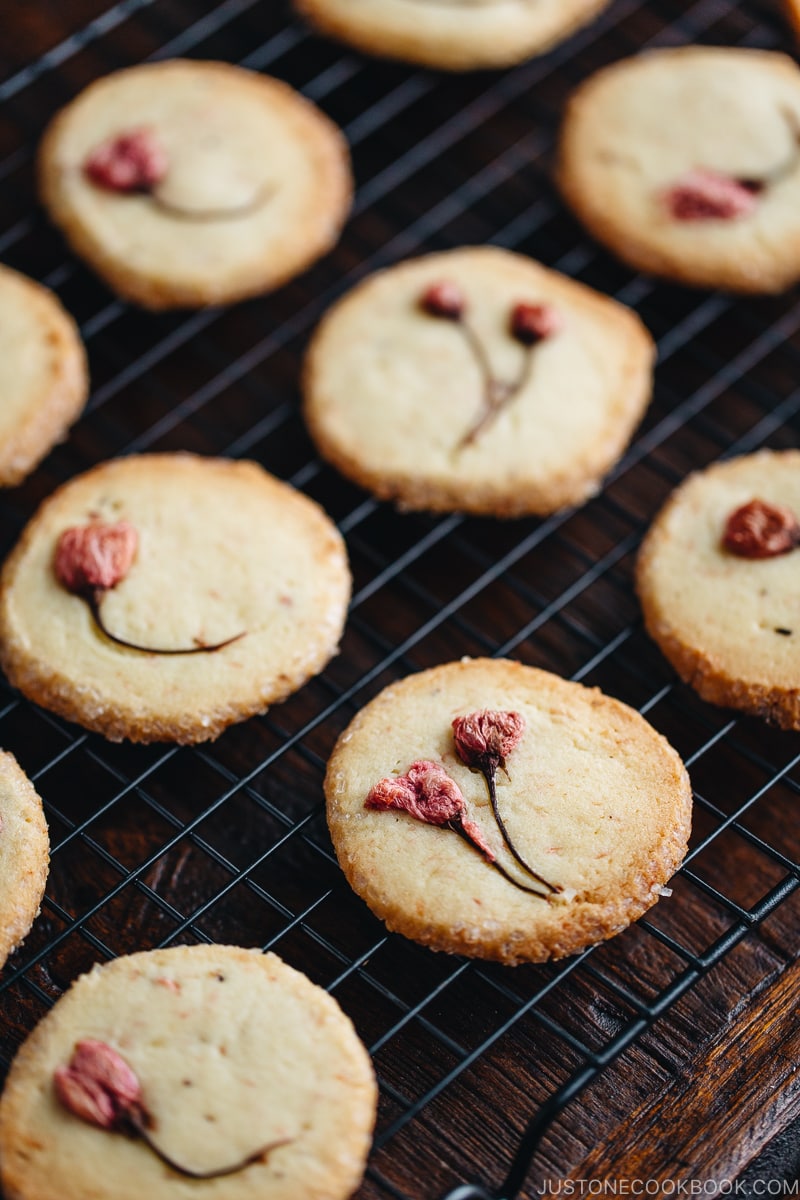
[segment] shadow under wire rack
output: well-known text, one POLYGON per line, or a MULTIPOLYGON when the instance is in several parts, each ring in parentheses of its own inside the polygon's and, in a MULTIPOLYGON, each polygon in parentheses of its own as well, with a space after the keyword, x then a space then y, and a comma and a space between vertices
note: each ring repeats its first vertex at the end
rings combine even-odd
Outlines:
MULTIPOLYGON (((616 0, 597 21, 551 53, 506 72, 452 76, 371 60, 314 35, 277 0, 73 0, 42 2, 5 14, 0 53, 0 258, 53 288, 78 320, 89 351, 93 388, 87 413, 25 485, 0 496, 0 551, 7 552, 38 503, 60 483, 107 457, 149 450, 186 450, 254 459, 319 500, 346 537, 356 584, 341 656, 290 701, 198 748, 114 745, 44 713, 1 685, 0 744, 15 753, 43 796, 54 850, 41 918, 0 977, 2 1070, 34 1024, 76 976, 97 961, 141 949, 189 941, 219 941, 272 949, 337 996, 372 1053, 382 1092, 374 1148, 358 1200, 532 1197, 542 1181, 610 1173, 633 1161, 663 1180, 715 1166, 690 1123, 693 1086, 764 1020, 791 1040, 797 1027, 784 1022, 800 944, 799 738, 705 705, 677 679, 643 631, 630 577, 638 543, 661 502, 686 473, 724 455, 797 443, 800 298, 746 300, 680 289, 631 273, 586 238, 551 185, 553 140, 565 98, 591 70, 647 47, 697 42, 792 50, 791 34, 772 5, 728 0, 616 0), (339 732, 363 703, 400 675, 465 655, 509 655, 606 690, 644 713, 674 744, 690 768, 697 801, 691 851, 670 898, 613 941, 561 963, 512 969, 435 954, 386 932, 347 887, 331 850, 320 796, 325 761, 339 732), (298 372, 305 342, 328 304, 371 270, 417 253, 484 241, 526 253, 635 307, 654 334, 660 351, 654 399, 637 437, 599 495, 578 512, 514 522, 399 514, 349 485, 315 455, 298 412, 298 372), (352 216, 337 249, 310 272, 274 294, 229 310, 153 316, 113 298, 66 249, 36 204, 33 163, 36 140, 49 117, 95 77, 135 62, 175 56, 218 58, 277 75, 317 103, 342 126, 352 148, 358 187, 352 216)), ((709 1119, 709 1137, 727 1145, 726 1172, 741 1170, 800 1107, 774 1046, 769 1064, 751 1064, 762 1095, 732 1101, 750 1114, 745 1125, 709 1119)))

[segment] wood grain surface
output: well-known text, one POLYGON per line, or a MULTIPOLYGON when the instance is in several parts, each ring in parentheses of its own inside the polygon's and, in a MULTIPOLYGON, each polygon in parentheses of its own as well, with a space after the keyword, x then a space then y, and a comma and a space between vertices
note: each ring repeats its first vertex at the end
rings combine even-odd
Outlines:
POLYGON ((727 1024, 721 1024, 668 1085, 632 1110, 627 1121, 620 1121, 610 1136, 588 1154, 580 1166, 581 1177, 663 1181, 686 1177, 720 1184, 739 1178, 775 1136, 800 1116, 800 1023, 797 1010, 800 993, 800 964, 796 962, 749 1001, 727 1024))

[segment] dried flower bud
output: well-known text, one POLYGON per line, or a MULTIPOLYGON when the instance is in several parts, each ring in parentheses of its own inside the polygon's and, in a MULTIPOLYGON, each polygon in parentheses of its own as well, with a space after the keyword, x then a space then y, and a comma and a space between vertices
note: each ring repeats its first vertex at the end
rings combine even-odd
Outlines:
POLYGON ((738 556, 753 559, 763 559, 777 556, 787 553, 800 544, 800 526, 794 514, 789 508, 772 505, 759 499, 755 499, 734 511, 728 518, 722 539, 724 548, 738 556))
POLYGON ((58 580, 68 591, 79 594, 92 590, 113 588, 126 576, 134 560, 138 543, 138 535, 134 526, 122 520, 112 525, 95 522, 85 526, 69 528, 62 533, 56 546, 54 568, 58 580))
POLYGON ((466 809, 464 798, 457 784, 451 779, 440 765, 431 761, 421 760, 413 763, 404 776, 386 778, 380 781, 372 788, 365 801, 366 807, 377 810, 400 809, 417 819, 429 824, 440 826, 463 815, 466 809))
POLYGON ((452 725, 456 749, 460 758, 468 767, 485 770, 488 763, 505 768, 505 760, 522 738, 526 724, 523 716, 515 712, 483 710, 453 719, 452 725))
POLYGON ((542 340, 558 334, 563 328, 563 317, 557 309, 547 304, 535 304, 520 302, 513 307, 510 319, 510 332, 515 339, 525 345, 533 345, 542 340))
POLYGON ((479 827, 467 818, 465 800, 456 782, 449 776, 441 765, 427 760, 418 760, 409 767, 406 775, 382 779, 371 789, 365 801, 365 807, 379 811, 400 810, 425 823, 439 827, 448 826, 462 832, 475 849, 479 850, 491 864, 496 858, 487 844, 479 827))
POLYGON ((758 202, 757 192, 752 185, 708 169, 693 169, 664 192, 664 201, 671 216, 678 221, 693 221, 713 219, 730 220, 749 215, 755 210, 758 202))
POLYGON ((465 299, 462 291, 458 285, 451 281, 444 280, 429 286, 420 298, 420 307, 429 315, 443 318, 454 321, 459 321, 463 315, 466 305, 465 299))
POLYGON ((138 127, 124 132, 102 143, 90 152, 84 163, 84 172, 92 183, 107 190, 124 193, 149 191, 164 179, 169 166, 168 156, 155 131, 146 127, 138 127))
POLYGON ((141 1087, 134 1072, 119 1054, 104 1042, 87 1038, 76 1045, 69 1065, 58 1067, 54 1074, 54 1090, 59 1101, 67 1110, 88 1123, 107 1131, 120 1132, 143 1141, 152 1152, 170 1169, 190 1179, 208 1180, 235 1174, 256 1162, 263 1162, 271 1151, 292 1142, 294 1137, 281 1137, 266 1144, 244 1158, 211 1170, 198 1170, 177 1161, 156 1142, 151 1131, 156 1123, 143 1103, 141 1087))
POLYGON ((57 1068, 54 1075, 54 1087, 58 1099, 65 1108, 86 1122, 107 1130, 117 1129, 124 1125, 132 1110, 141 1107, 141 1089, 136 1075, 116 1051, 102 1041, 87 1039, 77 1043, 69 1064, 57 1068))

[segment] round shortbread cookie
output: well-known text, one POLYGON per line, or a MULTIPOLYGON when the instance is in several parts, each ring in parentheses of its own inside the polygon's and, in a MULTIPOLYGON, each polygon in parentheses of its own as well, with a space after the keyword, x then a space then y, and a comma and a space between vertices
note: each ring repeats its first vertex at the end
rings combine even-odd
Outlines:
POLYGON ((323 32, 369 53, 443 69, 460 71, 508 66, 547 50, 604 10, 611 0, 382 0, 379 4, 372 0, 294 0, 299 11, 323 32))
POLYGON ((338 647, 351 588, 345 548, 337 529, 316 503, 253 464, 176 453, 125 458, 103 464, 63 486, 40 506, 0 575, 0 661, 11 682, 34 701, 113 740, 197 742, 216 737, 223 729, 288 696, 324 667, 338 647), (132 554, 117 585, 100 591, 100 610, 106 631, 151 652, 118 644, 100 630, 85 596, 69 589, 56 574, 57 550, 66 529, 90 537, 98 525, 111 541, 134 528, 132 554))
POLYGON ((325 782, 329 826, 339 861, 351 886, 390 928, 436 949, 517 964, 567 956, 620 932, 652 905, 685 855, 691 819, 691 788, 678 754, 637 712, 599 692, 513 661, 465 660, 424 671, 387 688, 358 714, 339 740, 330 761, 325 782), (498 812, 519 855, 556 893, 547 898, 521 890, 495 868, 498 863, 520 883, 535 882, 513 859, 491 809, 487 780, 458 754, 452 720, 486 710, 522 717, 523 734, 496 777, 498 812), (436 827, 402 811, 373 811, 364 803, 376 785, 393 787, 421 759, 424 765, 440 764, 463 795, 467 827, 497 856, 494 865, 453 829, 436 827))
POLYGON ((375 1115, 376 1089, 369 1057, 350 1022, 333 998, 274 955, 227 946, 184 946, 135 954, 96 968, 76 981, 32 1033, 15 1058, 0 1105, 0 1175, 6 1200, 163 1200, 194 1195, 221 1200, 343 1200, 355 1190, 363 1174, 375 1115), (141 1139, 88 1123, 63 1103, 54 1083, 56 1072, 69 1064, 78 1042, 102 1043, 125 1062, 139 1082, 141 1103, 151 1119, 150 1137, 175 1163, 198 1172, 216 1171, 244 1161, 261 1148, 272 1146, 263 1157, 224 1177, 196 1181, 163 1164, 141 1139))
POLYGON ((773 452, 765 451, 718 464, 690 476, 673 494, 655 520, 643 544, 637 566, 637 586, 648 631, 684 681, 690 683, 705 700, 765 717, 785 728, 800 729, 800 550, 760 559, 741 557, 725 548, 723 540, 729 516, 755 499, 791 510, 800 517, 800 450, 773 452))
POLYGON ((0 476, 0 486, 17 485, 32 471, 55 444, 63 439, 85 405, 89 385, 85 352, 75 323, 50 290, 9 268, 0 265, 0 476))
POLYGON ((714 47, 682 47, 651 52, 613 64, 579 86, 567 109, 561 134, 559 176, 564 197, 593 235, 632 267, 691 285, 751 293, 775 293, 786 289, 800 277, 800 69, 785 55, 757 50, 714 47))
POLYGON ((603 477, 623 452, 649 400, 652 387, 653 342, 637 316, 624 306, 527 258, 496 248, 476 247, 427 256, 372 275, 336 304, 324 318, 309 347, 304 374, 305 417, 321 453, 350 479, 405 508, 509 516, 544 514, 582 502, 598 491, 603 477), (554 332, 529 345, 513 334, 518 311, 549 320, 554 332), (455 290, 465 306, 461 320, 426 310, 426 297, 438 291, 444 302, 455 290), (501 401, 491 419, 477 429, 491 393, 501 401))
POLYGON ((347 146, 338 128, 314 106, 281 81, 223 63, 175 60, 129 68, 96 81, 55 117, 44 136, 39 159, 41 194, 46 207, 73 247, 121 295, 150 309, 225 304, 273 289, 307 268, 336 243, 350 205, 352 185, 347 146), (105 179, 110 169, 126 192, 99 185, 86 167, 92 164, 105 179))
POLYGON ((10 753, 0 751, 0 967, 28 933, 39 911, 48 873, 49 853, 48 832, 41 801, 31 782, 10 753))

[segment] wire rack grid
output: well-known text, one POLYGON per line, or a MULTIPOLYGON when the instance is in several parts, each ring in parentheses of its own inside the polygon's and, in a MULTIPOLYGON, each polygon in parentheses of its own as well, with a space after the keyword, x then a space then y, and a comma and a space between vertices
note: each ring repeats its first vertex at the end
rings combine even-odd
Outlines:
POLYGON ((341 654, 318 679, 280 707, 198 748, 115 746, 41 712, 5 687, 0 708, 0 744, 16 753, 43 795, 52 838, 52 868, 42 915, 0 979, 3 1067, 34 1024, 77 975, 95 962, 134 950, 188 941, 233 942, 275 950, 337 996, 371 1050, 382 1091, 375 1144, 359 1200, 533 1195, 530 1157, 539 1145, 539 1170, 559 1178, 615 1120, 615 1080, 640 1093, 686 1069, 698 1012, 724 1014, 783 970, 797 954, 800 835, 790 819, 800 784, 800 739, 704 706, 671 672, 644 634, 630 581, 636 547, 660 503, 687 471, 727 455, 797 440, 800 303, 794 295, 754 302, 685 291, 633 274, 588 241, 557 199, 550 172, 555 130, 567 94, 592 69, 646 47, 695 41, 786 49, 788 33, 769 5, 728 0, 616 0, 597 22, 551 53, 507 72, 452 77, 369 60, 310 34, 284 4, 265 0, 77 0, 18 13, 0 53, 0 256, 55 289, 79 321, 90 355, 94 391, 83 420, 25 485, 0 497, 0 549, 8 550, 35 507, 57 484, 106 457, 139 451, 181 449, 253 458, 321 501, 346 536, 356 586, 341 654), (431 953, 386 932, 347 889, 331 851, 321 801, 321 778, 332 743, 356 710, 385 684, 407 673, 464 655, 508 655, 600 687, 639 709, 672 741, 691 769, 697 806, 691 852, 669 900, 612 942, 559 964, 511 969, 431 953), (659 363, 654 401, 636 439, 599 496, 577 512, 510 523, 395 513, 341 479, 315 455, 298 414, 298 369, 306 339, 328 304, 367 272, 417 252, 485 241, 527 253, 634 306, 658 339, 659 363), (352 148, 358 186, 353 214, 338 249, 304 277, 273 295, 229 310, 152 317, 115 300, 64 248, 36 205, 32 162, 36 140, 52 113, 95 77, 134 62, 181 55, 218 58, 277 74, 319 104, 344 128, 352 148))

